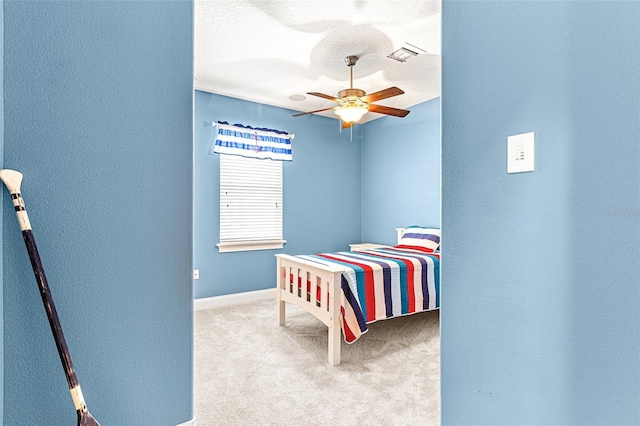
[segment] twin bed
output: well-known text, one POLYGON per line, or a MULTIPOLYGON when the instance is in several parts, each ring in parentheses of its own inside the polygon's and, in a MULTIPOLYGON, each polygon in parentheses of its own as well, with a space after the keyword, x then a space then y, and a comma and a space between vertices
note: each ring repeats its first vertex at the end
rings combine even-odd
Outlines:
POLYGON ((368 330, 367 324, 380 320, 431 310, 439 309, 439 272, 440 254, 436 252, 440 241, 440 232, 436 229, 413 226, 399 231, 398 245, 391 247, 383 247, 357 251, 298 256, 277 254, 277 300, 278 324, 284 326, 286 303, 292 303, 306 309, 328 327, 328 363, 335 366, 340 364, 340 346, 341 330, 347 343, 353 343, 368 330))

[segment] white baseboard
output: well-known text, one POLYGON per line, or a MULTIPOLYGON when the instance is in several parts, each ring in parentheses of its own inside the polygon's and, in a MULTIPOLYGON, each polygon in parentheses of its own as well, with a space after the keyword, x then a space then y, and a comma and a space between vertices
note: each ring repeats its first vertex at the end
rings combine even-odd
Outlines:
POLYGON ((196 311, 205 309, 216 308, 261 300, 276 299, 276 291, 275 287, 270 289, 260 290, 240 293, 204 298, 194 299, 194 310, 196 311))
POLYGON ((176 426, 196 426, 196 422, 195 418, 183 423, 182 423, 176 426))

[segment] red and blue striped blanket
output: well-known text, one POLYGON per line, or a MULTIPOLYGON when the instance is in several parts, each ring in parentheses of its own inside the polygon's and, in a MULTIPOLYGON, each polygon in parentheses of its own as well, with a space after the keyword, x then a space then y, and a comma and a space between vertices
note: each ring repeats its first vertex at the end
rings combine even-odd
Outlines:
POLYGON ((297 256, 308 260, 324 264, 337 264, 345 268, 342 277, 342 295, 341 299, 342 329, 346 343, 352 343, 368 330, 367 324, 380 320, 439 308, 439 253, 426 253, 415 250, 391 248, 379 248, 360 252, 325 253, 315 255, 297 256))

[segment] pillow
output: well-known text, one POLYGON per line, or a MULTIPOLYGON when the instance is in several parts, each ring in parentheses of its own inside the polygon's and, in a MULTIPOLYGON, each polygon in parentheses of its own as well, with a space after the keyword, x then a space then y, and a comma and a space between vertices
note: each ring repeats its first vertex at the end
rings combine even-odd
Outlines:
POLYGON ((400 243, 394 247, 400 248, 417 250, 430 253, 434 252, 439 247, 440 241, 440 229, 422 227, 418 226, 410 226, 404 230, 402 237, 399 242, 400 243))

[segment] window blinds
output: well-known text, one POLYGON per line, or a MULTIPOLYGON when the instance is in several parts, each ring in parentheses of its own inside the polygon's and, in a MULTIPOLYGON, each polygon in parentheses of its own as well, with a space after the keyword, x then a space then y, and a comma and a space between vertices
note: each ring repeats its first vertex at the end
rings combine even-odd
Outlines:
POLYGON ((282 162, 278 161, 254 159, 231 155, 220 155, 220 243, 231 242, 266 241, 282 240, 282 162))

